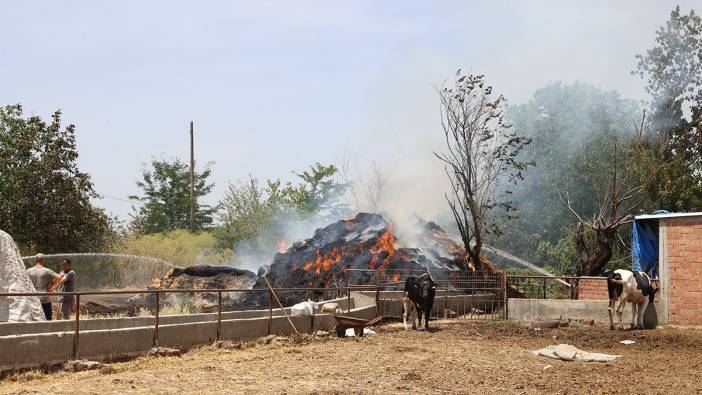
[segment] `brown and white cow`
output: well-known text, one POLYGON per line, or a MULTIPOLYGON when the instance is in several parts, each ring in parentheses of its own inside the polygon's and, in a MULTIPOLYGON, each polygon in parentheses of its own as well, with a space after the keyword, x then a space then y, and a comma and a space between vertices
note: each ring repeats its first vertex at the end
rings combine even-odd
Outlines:
POLYGON ((416 323, 417 319, 417 313, 414 302, 410 298, 407 292, 404 292, 402 299, 403 310, 402 314, 403 318, 403 323, 405 330, 409 330, 408 321, 411 315, 412 319, 411 329, 416 329, 417 325, 416 323))
POLYGON ((626 270, 620 269, 615 271, 608 276, 609 311, 610 329, 614 330, 615 326, 613 317, 613 313, 616 309, 619 325, 623 331, 622 315, 627 302, 632 303, 632 315, 631 328, 643 328, 643 322, 644 314, 649 303, 653 302, 654 296, 658 289, 653 286, 650 279, 646 273, 640 272, 633 272, 626 270))

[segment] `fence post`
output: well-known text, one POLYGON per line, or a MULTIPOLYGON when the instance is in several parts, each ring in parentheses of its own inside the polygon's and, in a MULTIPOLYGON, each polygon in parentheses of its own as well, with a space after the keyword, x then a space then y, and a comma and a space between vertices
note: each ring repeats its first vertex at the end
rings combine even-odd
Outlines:
POLYGON ((220 341, 221 335, 221 326, 222 306, 222 290, 218 291, 218 317, 217 328, 216 339, 220 341))
POLYGON ((73 347, 73 360, 77 359, 78 352, 79 346, 79 342, 80 320, 80 294, 75 294, 76 309, 75 322, 75 329, 73 347))
POLYGON ((376 277, 376 317, 380 316, 380 305, 379 307, 380 299, 380 271, 378 268, 376 271, 377 274, 376 277))
POLYGON ((154 347, 158 347, 159 337, 159 327, 160 305, 160 292, 155 290, 156 300, 155 320, 154 341, 153 339, 154 347))
POLYGON ((268 335, 271 335, 272 333, 272 300, 273 298, 272 291, 269 290, 268 295, 269 293, 269 310, 268 329, 268 335))
POLYGON ((509 318, 508 305, 508 289, 507 276, 506 272, 502 272, 503 294, 503 302, 504 320, 508 320, 509 318))
POLYGON ((347 295, 347 316, 350 316, 351 306, 351 297, 349 283, 349 273, 348 268, 345 268, 346 281, 347 295))
POLYGON ((543 299, 547 299, 547 277, 543 277, 543 299))

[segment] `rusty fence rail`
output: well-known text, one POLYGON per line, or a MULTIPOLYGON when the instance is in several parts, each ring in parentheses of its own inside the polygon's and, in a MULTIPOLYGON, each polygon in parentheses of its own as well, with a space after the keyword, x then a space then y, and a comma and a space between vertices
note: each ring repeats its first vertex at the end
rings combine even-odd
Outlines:
MULTIPOLYGON (((463 272, 448 270, 432 270, 430 273, 437 286, 437 291, 431 313, 430 319, 471 319, 486 320, 507 319, 507 278, 505 273, 483 273, 463 272)), ((401 319, 403 314, 401 299, 406 279, 411 275, 420 275, 429 272, 425 270, 393 269, 348 269, 346 276, 346 285, 351 286, 350 279, 354 277, 354 273, 364 273, 368 274, 363 279, 377 286, 376 297, 377 315, 401 319)))
POLYGON ((47 293, 37 292, 9 293, 0 293, 0 297, 10 297, 75 296, 75 320, 72 357, 76 359, 79 352, 80 325, 81 317, 80 309, 81 297, 101 295, 153 295, 156 301, 153 311, 154 325, 153 346, 158 346, 162 294, 217 294, 217 321, 216 339, 220 340, 221 336, 223 293, 262 293, 268 295, 268 335, 272 333, 273 310, 278 310, 274 308, 273 293, 280 294, 290 292, 329 292, 348 295, 347 315, 351 313, 351 291, 377 291, 378 286, 368 285, 354 285, 354 286, 330 288, 309 287, 305 288, 285 288, 265 289, 182 289, 160 290, 127 290, 56 292, 47 293))

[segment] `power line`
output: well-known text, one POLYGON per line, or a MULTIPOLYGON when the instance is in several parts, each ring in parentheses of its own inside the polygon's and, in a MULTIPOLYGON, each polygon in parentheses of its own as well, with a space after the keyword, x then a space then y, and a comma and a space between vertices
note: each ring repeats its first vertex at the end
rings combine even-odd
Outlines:
POLYGON ((120 201, 131 203, 143 206, 147 205, 146 204, 142 202, 135 200, 122 198, 109 195, 105 194, 100 194, 100 199, 107 198, 120 201))

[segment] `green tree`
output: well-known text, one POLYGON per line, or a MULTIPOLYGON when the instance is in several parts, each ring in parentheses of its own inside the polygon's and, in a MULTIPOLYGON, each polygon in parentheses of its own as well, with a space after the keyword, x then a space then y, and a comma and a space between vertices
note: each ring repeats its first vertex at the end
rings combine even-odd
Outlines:
MULTIPOLYGON (((641 118, 640 110, 635 102, 623 99, 614 91, 606 91, 584 84, 565 85, 557 81, 537 90, 528 103, 508 108, 507 116, 516 132, 533 140, 520 155, 522 160, 534 161, 536 165, 524 173, 525 180, 511 189, 513 202, 519 209, 520 217, 510 223, 510 233, 502 237, 493 237, 487 242, 537 264, 563 270, 574 267, 579 260, 566 259, 578 256, 572 239, 574 218, 572 214, 559 198, 558 191, 567 192, 574 210, 587 216, 598 212, 599 205, 596 197, 602 188, 603 174, 612 169, 614 143, 618 141, 623 148, 635 135, 632 124, 641 118), (569 253, 564 252, 563 248, 573 248, 569 253)), ((618 244, 614 252, 617 259, 623 252, 618 244)))
POLYGON ((212 174, 208 165, 202 172, 194 171, 194 219, 192 228, 190 224, 190 178, 189 165, 178 159, 167 160, 152 159, 150 167, 143 170, 141 180, 137 181, 137 186, 143 190, 142 195, 135 195, 130 198, 144 203, 137 208, 133 208, 132 219, 132 227, 142 234, 165 232, 177 229, 188 229, 192 231, 198 231, 208 228, 212 223, 215 209, 200 202, 200 198, 210 193, 214 186, 206 180, 212 174))
MULTIPOLYGON (((255 239, 264 233, 271 223, 276 215, 282 215, 285 204, 281 194, 279 181, 267 181, 266 187, 260 187, 257 179, 251 176, 247 182, 230 183, 228 189, 219 205, 219 217, 220 225, 217 230, 217 237, 221 246, 230 247, 242 241, 255 239)), ((272 239, 280 240, 273 232, 268 232, 272 239)))
POLYGON ((0 107, 0 228, 10 233, 25 252, 73 252, 98 251, 108 246, 113 240, 115 234, 112 228, 112 221, 103 210, 92 206, 90 199, 98 197, 88 174, 80 171, 76 162, 78 158, 74 125, 61 126, 61 110, 54 113, 49 124, 37 116, 23 117, 22 105, 0 107))
POLYGON ((327 166, 316 163, 303 173, 294 173, 300 180, 298 184, 288 183, 283 185, 279 179, 267 180, 265 186, 260 186, 258 180, 251 176, 247 182, 230 183, 228 190, 219 205, 219 219, 221 224, 216 231, 221 247, 228 247, 256 239, 259 246, 267 248, 276 244, 283 238, 285 225, 289 223, 314 219, 338 218, 347 207, 339 202, 346 189, 346 185, 338 182, 333 178, 337 171, 336 167, 332 165, 327 166))
POLYGON ((346 210, 346 206, 338 202, 346 191, 347 186, 334 180, 334 177, 338 170, 335 165, 330 165, 326 166, 319 163, 314 163, 309 169, 299 173, 294 173, 301 181, 296 187, 290 183, 286 184, 281 193, 283 201, 299 213, 305 216, 319 215, 331 217, 337 217, 346 210))
POLYGON ((659 202, 662 209, 687 211, 702 209, 702 19, 692 9, 688 15, 680 13, 680 8, 676 7, 671 13, 670 18, 656 33, 655 46, 642 55, 637 55, 638 62, 637 69, 631 73, 639 76, 646 81, 646 90, 651 96, 648 131, 658 136, 666 151, 666 158, 671 164, 658 176, 649 189, 652 199, 659 202))

